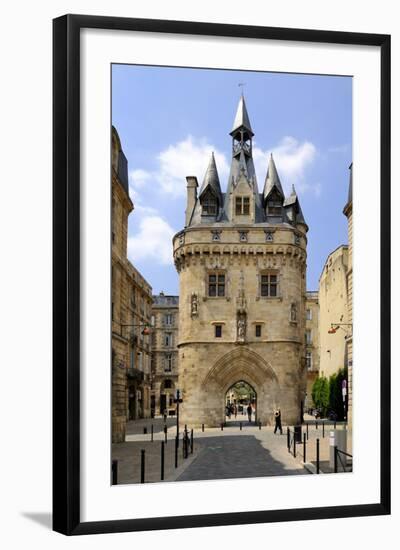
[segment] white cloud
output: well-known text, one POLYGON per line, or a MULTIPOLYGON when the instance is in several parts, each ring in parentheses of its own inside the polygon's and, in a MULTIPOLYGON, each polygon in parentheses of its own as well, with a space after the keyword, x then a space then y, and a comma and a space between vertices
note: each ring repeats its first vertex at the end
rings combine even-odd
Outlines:
POLYGON ((195 138, 189 135, 186 139, 175 144, 169 146, 157 155, 157 169, 151 172, 141 169, 134 170, 130 173, 131 189, 133 196, 137 196, 137 189, 142 189, 151 181, 162 191, 167 194, 177 197, 186 195, 186 176, 192 175, 198 177, 200 186, 209 162, 212 152, 214 152, 219 175, 221 179, 226 178, 229 172, 229 165, 224 154, 219 151, 204 138, 195 138))
MULTIPOLYGON (((265 179, 270 153, 272 152, 275 162, 285 193, 290 192, 291 185, 294 184, 297 190, 304 192, 311 190, 317 195, 316 187, 306 182, 305 177, 306 169, 314 162, 317 152, 315 145, 308 141, 300 142, 295 138, 291 136, 285 136, 276 146, 266 151, 256 146, 253 147, 253 156, 257 174, 261 175, 259 182, 263 184, 265 179)), ((319 185, 318 192, 320 195, 321 190, 319 185)))
POLYGON ((160 215, 146 215, 140 220, 138 233, 128 238, 128 257, 133 262, 145 260, 152 260, 155 264, 164 265, 168 265, 173 263, 172 250, 172 237, 176 232, 160 215))
POLYGON ((328 148, 328 152, 333 153, 346 153, 349 151, 350 147, 350 145, 348 144, 341 144, 343 145, 333 146, 328 148))

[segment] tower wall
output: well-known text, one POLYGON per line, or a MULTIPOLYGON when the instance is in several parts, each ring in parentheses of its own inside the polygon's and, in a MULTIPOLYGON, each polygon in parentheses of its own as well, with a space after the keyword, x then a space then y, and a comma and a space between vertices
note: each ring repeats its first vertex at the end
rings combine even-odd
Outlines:
POLYGON ((182 392, 181 418, 183 423, 193 426, 202 424, 215 426, 224 420, 225 393, 232 385, 241 380, 248 382, 257 392, 257 419, 268 425, 273 421, 273 412, 277 407, 281 409, 283 423, 293 424, 300 421, 301 400, 305 398, 306 374, 304 357, 306 233, 288 225, 272 227, 265 224, 244 226, 221 224, 218 242, 213 242, 217 225, 189 227, 174 238, 174 258, 180 277, 179 360, 179 386, 182 392), (221 297, 210 297, 208 291, 208 275, 214 272, 224 273, 225 277, 225 295, 221 297), (278 278, 278 297, 261 296, 261 274, 274 273, 278 278), (266 230, 273 231, 273 242, 266 242, 266 230), (222 327, 222 337, 215 337, 215 324, 222 327), (239 319, 245 320, 244 335, 239 328, 239 319), (261 325, 261 336, 256 336, 255 325, 261 325), (244 231, 247 242, 240 242, 244 231))

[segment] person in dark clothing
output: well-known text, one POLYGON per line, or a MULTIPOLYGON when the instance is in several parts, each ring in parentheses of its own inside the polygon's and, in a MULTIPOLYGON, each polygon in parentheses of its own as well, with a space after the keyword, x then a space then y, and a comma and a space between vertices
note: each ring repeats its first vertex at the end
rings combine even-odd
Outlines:
POLYGON ((280 409, 279 409, 275 411, 275 424, 274 435, 279 429, 281 435, 282 433, 281 414, 281 413, 280 409))
POLYGON ((252 408, 250 403, 247 408, 248 419, 250 423, 251 422, 252 412, 252 408))

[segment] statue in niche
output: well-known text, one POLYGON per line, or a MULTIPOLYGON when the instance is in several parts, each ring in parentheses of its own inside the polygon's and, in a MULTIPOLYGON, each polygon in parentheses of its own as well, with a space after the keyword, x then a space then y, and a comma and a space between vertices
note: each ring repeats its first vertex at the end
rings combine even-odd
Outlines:
POLYGON ((238 294, 237 303, 238 311, 242 313, 246 311, 247 305, 245 294, 244 285, 244 278, 243 271, 241 271, 239 285, 239 290, 238 294))
POLYGON ((246 320, 245 315, 240 315, 238 316, 237 325, 237 338, 238 342, 242 342, 242 344, 245 340, 246 332, 246 320))
POLYGON ((198 298, 196 293, 192 293, 191 298, 191 317, 197 317, 198 313, 198 298))
POLYGON ((290 315, 290 321, 296 323, 297 321, 297 305, 294 303, 291 304, 290 315))

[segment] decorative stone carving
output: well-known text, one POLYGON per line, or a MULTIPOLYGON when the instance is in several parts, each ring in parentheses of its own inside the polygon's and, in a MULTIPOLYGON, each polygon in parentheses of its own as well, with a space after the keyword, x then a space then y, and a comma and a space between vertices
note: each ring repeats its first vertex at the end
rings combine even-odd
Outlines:
POLYGON ((221 239, 221 230, 213 230, 211 231, 212 235, 212 241, 220 241, 221 239))
POLYGON ((246 314, 244 313, 238 313, 237 324, 237 339, 238 343, 244 343, 246 338, 246 314))
POLYGON ((198 297, 196 293, 192 293, 191 296, 191 317, 194 318, 198 316, 198 297))

